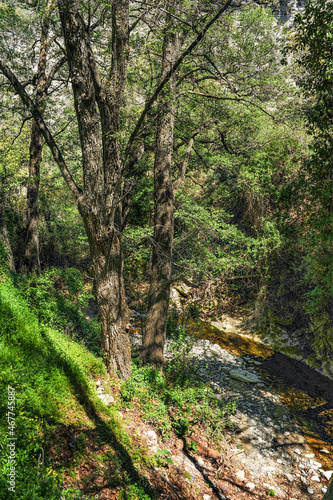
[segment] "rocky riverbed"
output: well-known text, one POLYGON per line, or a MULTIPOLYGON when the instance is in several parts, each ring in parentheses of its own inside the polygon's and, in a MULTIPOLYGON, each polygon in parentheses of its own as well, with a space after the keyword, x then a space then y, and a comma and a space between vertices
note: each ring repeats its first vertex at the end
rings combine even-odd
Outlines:
MULTIPOLYGON (((210 384, 216 396, 222 404, 235 401, 237 405, 237 412, 231 419, 234 428, 230 433, 230 439, 225 454, 233 457, 224 471, 224 479, 215 480, 216 490, 210 498, 251 498, 252 494, 256 496, 266 495, 270 490, 272 495, 290 500, 304 498, 321 499, 326 489, 333 472, 325 467, 325 460, 333 455, 333 447, 324 447, 315 453, 309 448, 298 424, 277 392, 271 389, 262 378, 259 371, 261 360, 250 355, 239 356, 206 339, 190 339, 186 357, 195 364, 196 370, 201 379, 210 384), (219 486, 224 493, 228 492, 228 496, 217 496, 219 486)), ((217 464, 200 457, 201 467, 196 458, 197 471, 206 468, 206 474, 216 472, 217 464)), ((140 334, 133 334, 132 345, 135 349, 140 347, 142 339, 140 334)), ((169 340, 166 347, 166 358, 170 359, 175 353, 169 340)), ((166 448, 165 443, 159 443, 158 436, 155 432, 154 450, 166 448)), ((170 448, 175 464, 183 452, 176 447, 176 451, 170 448)), ((152 447, 152 438, 147 435, 147 445, 152 447)), ((184 455, 183 464, 189 462, 189 457, 184 455)), ((193 460, 190 467, 193 473, 193 460)), ((192 498, 204 498, 202 495, 192 498)))

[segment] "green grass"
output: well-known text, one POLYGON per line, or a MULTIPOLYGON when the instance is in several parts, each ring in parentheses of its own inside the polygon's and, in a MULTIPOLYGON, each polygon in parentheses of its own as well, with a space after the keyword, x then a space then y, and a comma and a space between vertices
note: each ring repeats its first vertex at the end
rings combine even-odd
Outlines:
POLYGON ((75 487, 64 487, 64 476, 76 476, 75 469, 84 458, 88 437, 97 447, 106 445, 117 452, 118 460, 113 463, 114 476, 121 476, 119 491, 124 491, 123 498, 154 498, 153 494, 145 479, 140 476, 133 464, 140 462, 140 450, 132 454, 130 439, 119 422, 115 409, 106 407, 97 396, 95 388, 95 378, 107 378, 102 361, 66 335, 40 323, 9 278, 2 275, 0 285, 0 387, 1 395, 0 418, 0 460, 1 464, 0 487, 0 498, 23 500, 92 498, 92 494, 85 496, 75 487), (59 463, 54 463, 50 449, 58 446, 64 450, 64 438, 56 438, 60 428, 64 432, 73 427, 78 433, 69 462, 61 459, 59 463), (10 470, 8 442, 15 442, 15 492, 9 492, 7 480, 10 470), (8 407, 8 388, 15 389, 15 406, 8 407), (8 429, 8 410, 13 412, 9 416, 15 417, 15 427, 8 429), (16 441, 9 441, 8 437, 15 437, 16 441), (126 490, 133 492, 127 496, 126 490))
POLYGON ((134 360, 132 368, 132 377, 122 386, 121 397, 126 405, 136 404, 141 411, 143 420, 153 425, 161 434, 165 441, 171 436, 172 431, 180 437, 191 436, 197 426, 204 430, 207 437, 216 443, 220 441, 225 429, 230 423, 228 417, 236 411, 235 403, 231 403, 221 406, 210 387, 199 380, 195 375, 195 367, 189 363, 187 367, 185 358, 181 355, 180 359, 177 357, 166 366, 164 376, 150 366, 138 367, 138 360, 134 360), (181 374, 182 369, 188 375, 184 378, 181 374))

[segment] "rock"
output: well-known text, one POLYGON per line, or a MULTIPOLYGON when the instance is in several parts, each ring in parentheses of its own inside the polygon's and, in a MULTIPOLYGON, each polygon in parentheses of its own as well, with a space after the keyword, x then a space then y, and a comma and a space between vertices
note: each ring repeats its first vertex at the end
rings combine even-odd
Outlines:
POLYGON ((147 435, 150 440, 157 441, 157 436, 155 432, 151 430, 150 429, 147 433, 147 435))
POLYGON ((305 479, 302 475, 301 477, 301 482, 305 485, 307 485, 307 482, 306 477, 305 479))
POLYGON ((311 459, 315 457, 315 455, 313 454, 307 454, 306 453, 305 458, 311 459))
POLYGON ((201 467, 203 467, 205 464, 203 459, 201 458, 203 457, 198 457, 197 460, 198 465, 201 467))
POLYGON ((252 491, 255 489, 255 484, 250 482, 245 485, 247 489, 248 488, 251 492, 252 491))
POLYGON ((245 478, 245 472, 242 470, 236 472, 235 476, 238 481, 243 482, 245 478))
POLYGON ((300 450, 299 449, 295 449, 294 452, 299 455, 301 455, 302 454, 300 450))
POLYGON ((256 383, 260 382, 260 380, 257 376, 257 375, 241 369, 234 369, 229 371, 229 376, 234 379, 243 382, 252 383, 256 383))
POLYGON ((276 462, 280 464, 283 464, 283 461, 281 459, 277 459, 276 462))
POLYGON ((207 494, 204 494, 203 496, 203 500, 210 500, 211 498, 211 496, 207 494))
POLYGON ((221 353, 221 349, 219 345, 218 344, 214 344, 214 345, 210 347, 210 350, 214 353, 219 355, 221 353))
POLYGON ((320 482, 320 478, 316 475, 314 475, 311 477, 311 481, 318 482, 320 482))
POLYGON ((156 453, 158 449, 157 442, 157 436, 155 432, 151 430, 147 432, 148 439, 147 437, 147 445, 152 452, 155 453, 156 453))
POLYGON ((102 394, 104 395, 100 395, 100 399, 105 403, 105 405, 109 406, 110 404, 114 403, 114 399, 113 396, 109 395, 106 395, 102 394))
POLYGON ((287 481, 292 482, 294 481, 294 477, 290 474, 288 473, 286 475, 285 473, 285 477, 289 480, 287 481))
POLYGON ((320 452, 321 453, 329 454, 329 451, 326 449, 321 449, 320 452))
POLYGON ((312 488, 308 487, 307 490, 308 493, 312 495, 313 493, 314 495, 314 490, 312 488))
POLYGON ((328 471, 320 470, 321 475, 327 479, 329 481, 331 478, 333 474, 333 471, 328 471))

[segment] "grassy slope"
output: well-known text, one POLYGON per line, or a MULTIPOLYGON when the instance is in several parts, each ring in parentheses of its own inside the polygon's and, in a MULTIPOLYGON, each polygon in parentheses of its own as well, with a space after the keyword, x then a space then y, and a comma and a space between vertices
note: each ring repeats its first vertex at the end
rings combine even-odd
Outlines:
POLYGON ((94 452, 94 462, 96 466, 104 460, 110 464, 103 478, 103 483, 125 498, 150 498, 154 496, 145 480, 139 476, 133 463, 139 456, 133 457, 130 440, 119 423, 114 409, 106 407, 97 397, 95 389, 95 378, 106 377, 102 361, 90 353, 83 347, 56 330, 42 326, 9 280, 2 278, 0 285, 0 385, 1 395, 0 418, 0 458, 1 462, 0 485, 0 498, 20 500, 31 499, 56 499, 93 498, 99 491, 97 481, 86 485, 84 493, 70 489, 68 478, 75 476, 78 465, 86 461, 88 448, 94 452), (15 416, 16 458, 16 481, 14 494, 8 490, 8 424, 7 420, 8 404, 7 400, 8 386, 14 387, 16 396, 15 416), (98 453, 102 449, 104 454, 98 453))

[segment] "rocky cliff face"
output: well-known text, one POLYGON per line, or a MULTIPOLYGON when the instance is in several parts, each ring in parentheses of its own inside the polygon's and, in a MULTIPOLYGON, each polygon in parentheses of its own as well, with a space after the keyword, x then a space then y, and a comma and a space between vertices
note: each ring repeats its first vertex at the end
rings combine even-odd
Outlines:
POLYGON ((295 15, 304 8, 305 4, 305 0, 281 0, 278 2, 269 2, 268 5, 270 5, 274 13, 279 20, 288 27, 293 27, 295 15))

